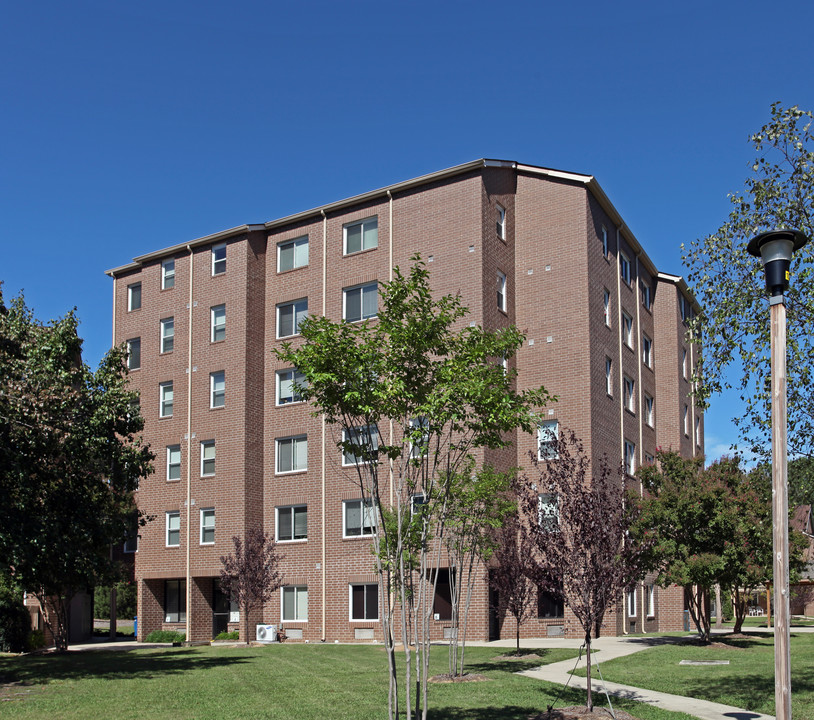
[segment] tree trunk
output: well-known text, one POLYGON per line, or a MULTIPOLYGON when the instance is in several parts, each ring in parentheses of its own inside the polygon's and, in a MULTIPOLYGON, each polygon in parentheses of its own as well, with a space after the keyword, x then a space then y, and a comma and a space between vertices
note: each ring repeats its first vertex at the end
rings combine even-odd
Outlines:
POLYGON ((716 621, 715 625, 716 629, 721 629, 723 625, 722 599, 721 588, 720 583, 716 583, 715 587, 716 607, 716 621))
POLYGON ((733 633, 737 634, 741 633, 747 609, 747 596, 741 593, 739 588, 735 587, 733 590, 734 606, 734 622, 733 633))
POLYGON ((586 648, 586 680, 587 690, 586 705, 589 711, 593 711, 591 675, 591 635, 589 631, 585 636, 586 648))
POLYGON ((520 657, 520 617, 518 614, 516 617, 516 655, 520 657))

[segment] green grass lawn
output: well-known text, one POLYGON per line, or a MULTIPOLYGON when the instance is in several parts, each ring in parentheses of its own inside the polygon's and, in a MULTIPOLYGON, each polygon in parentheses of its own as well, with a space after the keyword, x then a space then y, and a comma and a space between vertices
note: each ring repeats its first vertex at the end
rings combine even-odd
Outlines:
MULTIPOLYGON (((56 718, 60 720, 98 718, 161 720, 255 718, 358 720, 386 718, 387 673, 385 651, 381 646, 307 645, 288 644, 251 648, 239 647, 143 648, 126 651, 103 650, 62 655, 24 656, 0 656, 0 719, 56 718)), ((568 649, 538 650, 539 660, 514 660, 498 657, 495 648, 467 648, 469 672, 485 674, 487 682, 430 685, 430 717, 436 720, 525 720, 554 701, 561 687, 515 675, 516 671, 576 656, 568 649)), ((691 720, 687 715, 667 712, 630 702, 617 704, 643 720, 691 720)), ((447 668, 447 647, 433 647, 431 673, 444 673, 447 668)), ((557 707, 584 703, 584 692, 566 690, 557 707)), ((597 706, 604 699, 595 695, 597 706)))
MULTIPOLYGON (((690 642, 660 646, 601 664, 602 674, 605 680, 643 688, 719 702, 744 709, 774 715, 774 648, 772 635, 755 634, 745 638, 714 637, 711 646, 701 646, 690 642), (730 665, 710 666, 679 666, 680 660, 729 660, 730 665)), ((794 720, 814 720, 814 634, 806 633, 792 634, 790 650, 792 671, 792 708, 794 720)))

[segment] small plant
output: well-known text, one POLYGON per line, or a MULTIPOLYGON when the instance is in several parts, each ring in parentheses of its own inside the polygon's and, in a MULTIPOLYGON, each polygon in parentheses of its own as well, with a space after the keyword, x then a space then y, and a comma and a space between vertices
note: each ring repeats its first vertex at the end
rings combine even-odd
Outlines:
POLYGON ((224 640, 228 641, 235 640, 233 641, 239 640, 239 631, 235 630, 236 631, 224 631, 219 633, 215 638, 215 640, 224 640))
POLYGON ((145 639, 146 642, 159 643, 168 643, 183 642, 185 639, 185 634, 181 632, 170 630, 155 630, 148 635, 145 639))
POLYGON ((28 649, 32 651, 45 647, 46 645, 44 634, 42 630, 36 629, 30 631, 28 638, 28 649))

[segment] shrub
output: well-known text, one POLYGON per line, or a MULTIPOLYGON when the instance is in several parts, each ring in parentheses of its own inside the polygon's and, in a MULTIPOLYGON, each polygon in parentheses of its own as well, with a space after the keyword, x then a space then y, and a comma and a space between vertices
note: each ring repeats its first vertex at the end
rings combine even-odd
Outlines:
MULTIPOLYGON (((120 582, 115 584, 117 589, 116 612, 119 620, 127 619, 131 620, 136 615, 136 585, 131 582, 120 582)), ((94 617, 98 619, 110 619, 110 586, 97 586, 94 590, 94 617)))
POLYGON ((45 637, 43 631, 38 629, 30 630, 28 637, 28 650, 36 650, 46 646, 45 637))
POLYGON ((228 632, 224 631, 218 634, 215 639, 218 640, 239 640, 239 631, 232 631, 228 632))
POLYGON ((0 651, 7 652, 24 652, 27 648, 31 622, 30 616, 23 603, 20 593, 0 584, 0 651))
POLYGON ((145 642, 166 643, 181 642, 185 640, 185 634, 181 632, 170 630, 156 630, 152 632, 145 638, 145 642))

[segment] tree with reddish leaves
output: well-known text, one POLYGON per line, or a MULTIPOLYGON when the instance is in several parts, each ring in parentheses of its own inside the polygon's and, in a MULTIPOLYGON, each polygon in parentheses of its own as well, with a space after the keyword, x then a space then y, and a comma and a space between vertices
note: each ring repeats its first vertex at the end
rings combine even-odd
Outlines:
POLYGON ((271 599, 272 593, 280 587, 282 580, 279 564, 283 557, 277 553, 276 546, 273 540, 259 528, 252 528, 245 533, 245 539, 233 535, 234 552, 228 556, 221 556, 222 567, 220 576, 221 590, 239 605, 243 624, 244 638, 246 643, 250 643, 249 626, 249 612, 271 599))
POLYGON ((520 484, 521 507, 528 521, 521 526, 531 550, 533 579, 541 590, 561 596, 580 624, 585 638, 587 666, 587 708, 593 710, 591 682, 591 642, 595 629, 600 627, 607 610, 618 602, 623 592, 631 587, 641 576, 642 544, 628 539, 628 532, 634 519, 632 506, 626 502, 622 467, 613 470, 604 457, 594 468, 574 432, 561 432, 555 453, 547 450, 545 459, 534 460, 537 475, 535 479, 526 477, 520 484))
POLYGON ((502 606, 516 621, 516 654, 520 656, 520 625, 531 616, 535 608, 538 590, 530 578, 534 570, 529 564, 528 534, 521 532, 519 514, 515 511, 507 516, 502 527, 495 532, 495 543, 492 557, 497 566, 489 571, 489 584, 497 592, 502 606))

